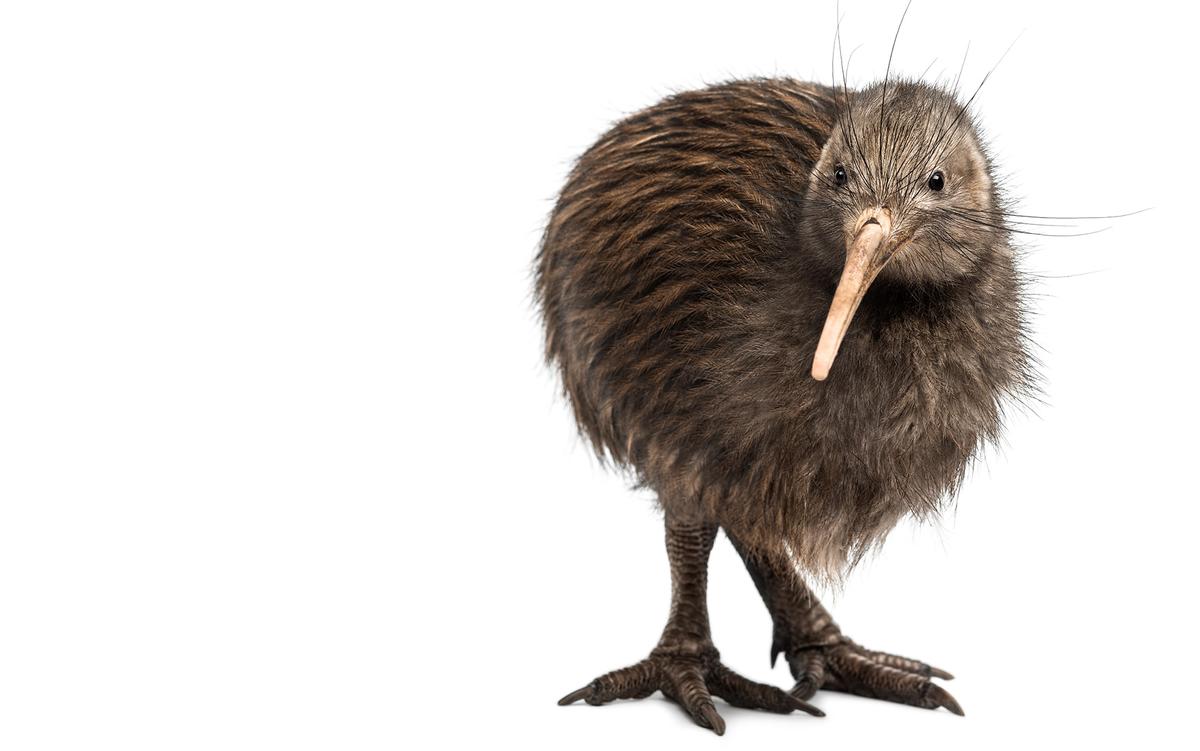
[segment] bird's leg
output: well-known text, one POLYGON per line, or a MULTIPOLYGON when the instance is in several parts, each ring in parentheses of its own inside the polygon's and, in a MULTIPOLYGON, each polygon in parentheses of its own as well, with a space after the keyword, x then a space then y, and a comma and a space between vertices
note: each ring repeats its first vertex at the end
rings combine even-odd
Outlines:
POLYGON ((723 735, 725 723, 715 709, 712 696, 720 697, 731 705, 785 713, 798 709, 817 715, 823 714, 813 706, 777 688, 751 681, 724 667, 711 640, 706 600, 707 564, 717 529, 713 524, 685 522, 668 517, 666 523, 666 543, 671 569, 672 597, 669 618, 658 644, 649 657, 633 665, 603 675, 561 699, 559 705, 570 704, 581 699, 594 706, 621 698, 644 698, 658 690, 684 708, 697 724, 723 735))
POLYGON ((808 700, 820 689, 829 689, 932 709, 943 707, 956 714, 964 714, 956 700, 943 688, 933 682, 932 678, 953 679, 951 674, 916 660, 866 649, 847 638, 789 562, 767 559, 749 550, 730 535, 735 548, 742 558, 772 617, 773 625, 772 664, 780 654, 785 655, 796 683, 791 693, 798 698, 808 700))

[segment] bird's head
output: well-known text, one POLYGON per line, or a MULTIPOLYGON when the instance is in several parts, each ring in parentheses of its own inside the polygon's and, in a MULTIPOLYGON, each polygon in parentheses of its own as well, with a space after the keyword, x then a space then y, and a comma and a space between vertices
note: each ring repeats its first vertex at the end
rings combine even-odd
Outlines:
POLYGON ((849 94, 811 175, 804 211, 805 234, 818 262, 840 277, 814 357, 812 374, 818 381, 826 378, 851 320, 870 285, 878 278, 893 283, 927 287, 954 284, 974 274, 996 252, 1007 252, 1003 215, 989 161, 968 111, 951 93, 924 83, 890 81, 849 94))

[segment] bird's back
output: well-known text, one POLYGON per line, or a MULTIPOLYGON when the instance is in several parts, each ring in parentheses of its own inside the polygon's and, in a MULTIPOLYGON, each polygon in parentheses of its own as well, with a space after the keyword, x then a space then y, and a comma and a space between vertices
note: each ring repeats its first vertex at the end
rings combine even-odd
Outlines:
POLYGON ((837 93, 828 87, 786 79, 754 79, 677 94, 618 123, 579 159, 560 195, 545 232, 537 268, 537 291, 545 320, 547 358, 558 365, 578 423, 598 451, 644 471, 653 454, 687 442, 686 434, 704 435, 704 399, 721 397, 711 386, 713 360, 728 350, 751 308, 778 274, 778 266, 795 242, 794 232, 811 171, 837 113, 837 93))

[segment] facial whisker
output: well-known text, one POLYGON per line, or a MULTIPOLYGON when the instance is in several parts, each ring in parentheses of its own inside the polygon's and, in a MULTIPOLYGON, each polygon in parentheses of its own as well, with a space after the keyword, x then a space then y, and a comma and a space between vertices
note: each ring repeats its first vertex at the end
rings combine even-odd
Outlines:
POLYGON ((1025 219, 1058 220, 1100 220, 1125 218, 1133 216, 1149 211, 1153 207, 1148 207, 1122 214, 1106 215, 1074 216, 1031 215, 1008 212, 1000 212, 997 210, 975 209, 960 209, 963 210, 984 213, 1002 213, 1008 217, 1017 217, 1025 219))
POLYGON ((883 171, 883 160, 884 120, 887 109, 887 88, 893 57, 899 34, 911 5, 912 0, 908 0, 896 29, 890 51, 882 86, 878 143, 879 151, 879 166, 883 171))
POLYGON ((955 96, 957 96, 959 92, 959 88, 966 61, 968 57, 970 48, 970 41, 968 41, 964 53, 958 72, 955 78, 952 90, 955 96))
POLYGON ((984 221, 952 209, 945 209, 947 214, 960 220, 1017 234, 1047 237, 1079 237, 1097 234, 1111 228, 1105 227, 1091 231, 1076 233, 1047 233, 1025 230, 991 222, 984 221))

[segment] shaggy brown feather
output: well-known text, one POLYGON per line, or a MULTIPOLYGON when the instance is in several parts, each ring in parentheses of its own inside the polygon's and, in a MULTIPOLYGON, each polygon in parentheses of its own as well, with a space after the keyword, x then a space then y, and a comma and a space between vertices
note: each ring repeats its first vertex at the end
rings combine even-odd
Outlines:
POLYGON ((923 83, 903 82, 850 91, 779 78, 737 81, 675 95, 618 123, 578 160, 552 212, 537 260, 536 289, 545 324, 547 358, 558 367, 578 424, 599 454, 634 470, 640 482, 653 489, 670 517, 720 523, 747 548, 768 556, 790 555, 810 573, 836 579, 907 514, 928 518, 956 491, 973 456, 999 432, 1005 398, 1030 388, 1021 287, 993 170, 971 118, 951 94, 923 83), (827 382, 810 378, 814 351, 845 258, 848 216, 881 203, 896 213, 895 233, 910 238, 872 285, 857 312, 827 382), (932 169, 944 169, 948 187, 935 195, 923 189, 932 169), (842 164, 851 176, 843 186, 832 175, 842 164))

